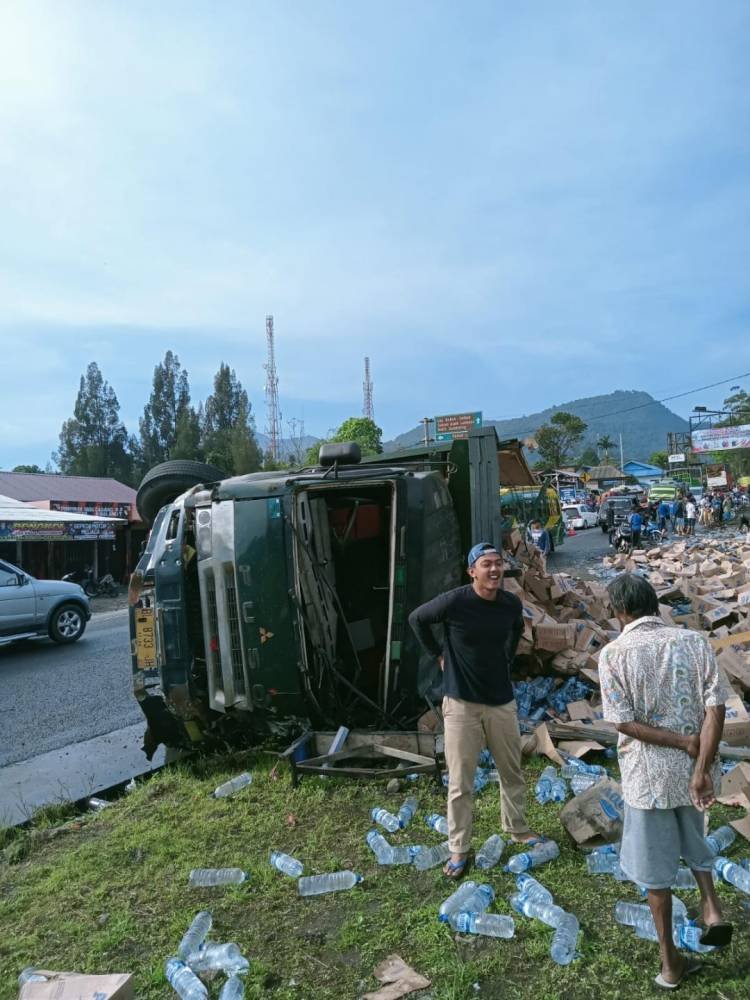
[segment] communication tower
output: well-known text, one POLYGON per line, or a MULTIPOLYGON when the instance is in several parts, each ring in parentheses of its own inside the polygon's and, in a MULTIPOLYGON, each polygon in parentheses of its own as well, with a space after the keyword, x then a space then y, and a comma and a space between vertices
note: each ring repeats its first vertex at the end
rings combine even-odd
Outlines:
POLYGON ((281 444, 281 415, 278 396, 278 378, 275 360, 274 333, 273 315, 266 315, 267 361, 264 367, 266 372, 265 395, 267 414, 267 427, 266 432, 269 439, 269 451, 273 460, 277 462, 280 458, 281 444))
POLYGON ((373 384, 371 379, 370 362, 369 357, 364 357, 364 371, 365 375, 363 385, 363 415, 368 419, 374 421, 373 392, 373 384))

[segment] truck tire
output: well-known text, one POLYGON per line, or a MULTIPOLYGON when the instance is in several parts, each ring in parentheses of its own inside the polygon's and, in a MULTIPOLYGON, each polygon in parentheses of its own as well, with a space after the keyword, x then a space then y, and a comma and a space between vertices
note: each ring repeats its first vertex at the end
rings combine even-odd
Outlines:
POLYGON ((203 483, 212 483, 226 478, 226 474, 215 466, 191 460, 171 460, 157 465, 148 471, 141 482, 137 493, 136 504, 140 517, 145 523, 150 525, 161 508, 191 487, 203 483))
POLYGON ((86 625, 86 617, 80 605, 71 602, 63 604, 54 610, 49 621, 49 635, 52 640, 60 644, 68 644, 76 641, 83 635, 86 625))

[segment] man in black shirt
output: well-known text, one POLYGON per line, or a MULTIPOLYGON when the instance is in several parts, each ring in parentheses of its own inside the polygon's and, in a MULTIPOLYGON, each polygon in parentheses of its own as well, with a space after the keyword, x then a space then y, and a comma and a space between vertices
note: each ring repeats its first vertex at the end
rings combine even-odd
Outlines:
POLYGON ((525 819, 525 784, 521 767, 521 744, 510 672, 517 645, 523 630, 521 600, 502 589, 504 564, 502 555, 490 543, 479 543, 469 552, 468 571, 473 583, 442 594, 413 611, 408 621, 426 652, 438 657, 445 676, 443 705, 445 752, 449 773, 448 806, 449 839, 452 855, 444 870, 453 879, 463 874, 469 861, 473 819, 473 785, 479 752, 486 743, 494 758, 500 780, 502 829, 519 843, 535 838, 525 819), (440 623, 444 628, 443 649, 438 643, 430 627, 440 623))

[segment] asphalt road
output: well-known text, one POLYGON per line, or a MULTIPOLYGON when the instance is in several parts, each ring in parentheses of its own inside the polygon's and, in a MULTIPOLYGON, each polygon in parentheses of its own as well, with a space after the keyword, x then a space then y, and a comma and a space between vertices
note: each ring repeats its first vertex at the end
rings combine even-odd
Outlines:
POLYGON ((69 646, 59 646, 49 640, 30 641, 0 648, 0 767, 125 727, 144 720, 132 694, 127 611, 120 611, 92 617, 81 640, 69 646))
POLYGON ((566 537, 563 544, 548 558, 547 567, 549 572, 565 572, 575 576, 580 576, 586 578, 592 575, 591 571, 601 567, 601 561, 604 556, 611 554, 613 550, 609 547, 608 536, 598 526, 577 532, 575 536, 566 537))

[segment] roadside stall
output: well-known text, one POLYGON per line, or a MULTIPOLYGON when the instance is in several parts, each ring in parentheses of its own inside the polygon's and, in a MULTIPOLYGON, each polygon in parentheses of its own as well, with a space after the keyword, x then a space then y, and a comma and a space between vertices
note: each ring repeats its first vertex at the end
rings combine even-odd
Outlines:
POLYGON ((18 566, 37 578, 58 578, 74 567, 87 565, 92 568, 94 577, 98 578, 101 572, 109 572, 100 556, 100 543, 114 543, 116 529, 126 523, 124 519, 46 510, 0 495, 0 557, 18 566))

